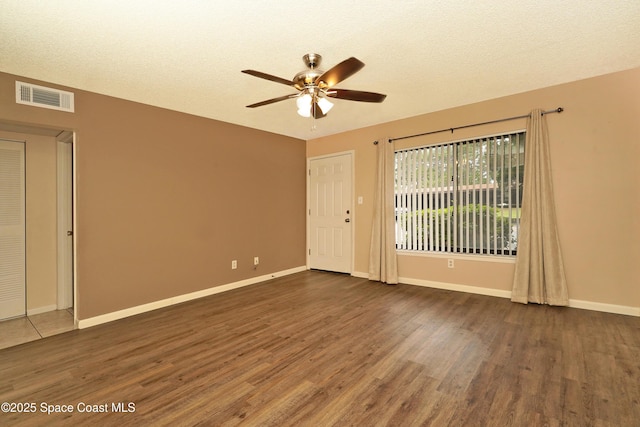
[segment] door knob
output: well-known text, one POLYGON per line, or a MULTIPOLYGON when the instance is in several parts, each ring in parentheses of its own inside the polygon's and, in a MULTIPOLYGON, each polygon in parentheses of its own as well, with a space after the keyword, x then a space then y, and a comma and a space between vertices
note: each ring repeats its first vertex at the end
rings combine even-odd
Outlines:
POLYGON ((346 223, 349 223, 350 221, 349 217, 348 219, 347 217, 345 220, 346 223))

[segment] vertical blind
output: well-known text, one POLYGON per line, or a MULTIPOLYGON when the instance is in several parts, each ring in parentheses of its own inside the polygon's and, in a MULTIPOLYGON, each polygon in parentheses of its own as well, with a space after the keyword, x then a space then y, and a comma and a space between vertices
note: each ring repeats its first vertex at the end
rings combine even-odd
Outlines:
POLYGON ((525 132, 518 132, 495 136, 490 136, 447 144, 402 150, 395 153, 396 248, 400 250, 436 252, 516 255, 524 172, 524 150, 525 132))
POLYGON ((25 314, 25 285, 26 281, 25 258, 25 152, 25 144, 20 142, 0 140, 0 320, 25 314))

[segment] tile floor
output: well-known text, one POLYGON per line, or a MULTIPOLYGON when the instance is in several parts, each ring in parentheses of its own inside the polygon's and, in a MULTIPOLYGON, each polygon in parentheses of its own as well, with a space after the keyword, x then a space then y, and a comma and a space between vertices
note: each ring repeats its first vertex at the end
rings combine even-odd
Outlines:
POLYGON ((74 330, 73 309, 54 311, 2 321, 0 321, 0 349, 6 348, 69 331, 74 330))

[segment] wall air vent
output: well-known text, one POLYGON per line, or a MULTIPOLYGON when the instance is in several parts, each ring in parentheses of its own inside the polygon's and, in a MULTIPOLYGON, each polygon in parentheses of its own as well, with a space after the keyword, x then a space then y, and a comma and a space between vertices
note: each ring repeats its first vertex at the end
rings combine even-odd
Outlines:
POLYGON ((74 112, 74 93, 17 81, 16 82, 16 102, 22 104, 70 112, 74 112))

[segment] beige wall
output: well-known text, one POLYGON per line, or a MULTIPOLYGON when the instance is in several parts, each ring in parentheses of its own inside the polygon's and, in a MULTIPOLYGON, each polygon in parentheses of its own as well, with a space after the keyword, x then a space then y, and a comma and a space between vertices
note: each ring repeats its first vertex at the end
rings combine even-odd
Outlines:
MULTIPOLYGON (((228 283, 302 266, 305 262, 305 143, 300 140, 60 86, 75 93, 75 114, 15 104, 15 80, 31 81, 25 78, 0 73, 0 121, 76 131, 77 310, 79 320, 228 283), (252 262, 254 256, 260 256, 260 266, 254 271, 252 262), (231 259, 238 259, 238 270, 231 270, 231 259)), ((58 87, 49 83, 33 81, 37 84, 58 87)))
MULTIPOLYGON (((355 197, 363 195, 364 205, 355 205, 355 271, 368 272, 369 231, 371 226, 374 170, 375 166, 373 141, 385 137, 397 137, 524 114, 535 108, 553 109, 562 105, 566 112, 547 115, 551 144, 552 162, 560 237, 571 299, 640 308, 640 224, 639 170, 637 163, 640 156, 640 68, 542 89, 392 122, 314 140, 307 141, 307 157, 355 149, 355 197)), ((465 259, 456 260, 455 269, 448 269, 444 258, 399 255, 399 275, 406 278, 482 287, 503 291, 510 291, 514 264, 473 261, 465 259)), ((483 136, 505 131, 524 129, 526 121, 518 120, 435 135, 397 141, 397 148, 458 140, 473 136, 483 136)))
POLYGON ((27 310, 50 308, 57 304, 57 211, 56 172, 56 140, 52 137, 26 135, 25 159, 26 171, 26 280, 27 310))
MULTIPOLYGON (((305 142, 291 138, 68 88, 76 93, 76 114, 15 104, 14 91, 16 76, 0 73, 0 122, 76 131, 78 318, 83 319, 235 281, 301 266, 305 264, 305 142), (260 256, 262 262, 256 271, 251 265, 252 256, 260 256), (239 270, 230 270, 231 259, 238 259, 239 270)), ((640 248, 636 236, 640 235, 638 188, 640 176, 635 165, 640 153, 640 68, 420 116, 314 140, 306 143, 306 157, 351 150, 355 152, 355 197, 363 195, 364 205, 355 205, 355 271, 367 272, 374 160, 372 141, 386 136, 395 137, 526 113, 533 108, 565 107, 565 113, 548 116, 561 239, 571 299, 640 307, 640 248)), ((441 258, 399 256, 400 276, 421 280, 446 282, 509 291, 513 264, 458 260, 452 271, 441 258)), ((400 148, 524 128, 524 120, 402 141, 400 148)))

